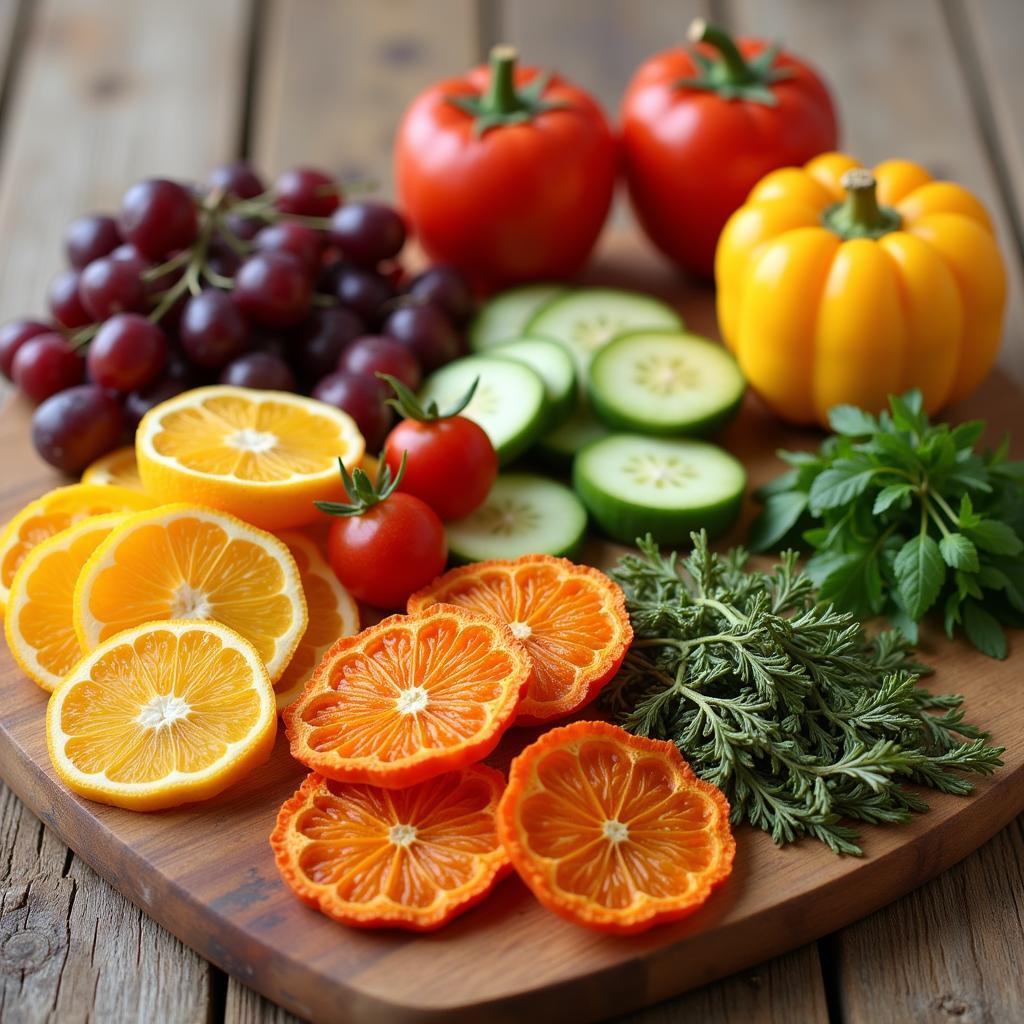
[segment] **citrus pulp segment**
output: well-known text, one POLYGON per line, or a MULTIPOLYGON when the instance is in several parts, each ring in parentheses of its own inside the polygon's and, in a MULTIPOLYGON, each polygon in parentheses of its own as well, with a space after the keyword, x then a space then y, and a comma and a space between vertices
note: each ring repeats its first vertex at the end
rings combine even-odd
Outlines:
POLYGON ((566 715, 592 700, 618 669, 633 638, 622 590, 599 570, 546 555, 525 555, 518 559, 483 562, 453 569, 410 597, 408 608, 413 613, 442 602, 493 616, 508 624, 514 636, 524 645, 532 664, 528 691, 518 711, 517 724, 536 724, 566 715))
POLYGON ((151 622, 108 639, 78 662, 51 696, 46 717, 47 743, 56 773, 73 792, 90 799, 135 810, 155 810, 212 797, 268 759, 274 743, 277 718, 272 687, 261 658, 246 640, 218 622, 151 622))
POLYGON ((282 675, 307 625, 307 612, 298 571, 293 557, 280 539, 222 512, 196 505, 173 504, 131 516, 107 537, 87 562, 80 575, 74 598, 75 628, 84 651, 89 651, 122 630, 157 620, 182 619, 214 620, 230 627, 252 644, 264 661, 273 682, 282 675))
POLYGON ((735 851, 726 798, 716 786, 697 778, 672 743, 637 737, 605 722, 577 722, 548 732, 513 760, 508 787, 498 807, 498 831, 516 870, 540 902, 554 912, 581 925, 618 934, 635 933, 662 922, 679 919, 698 909, 731 872, 735 851))
POLYGON ((353 420, 344 412, 312 399, 289 393, 220 386, 189 390, 154 407, 142 419, 135 439, 139 470, 146 490, 162 501, 187 501, 205 504, 234 514, 265 529, 279 529, 306 524, 317 518, 315 500, 343 500, 344 488, 338 469, 338 458, 351 470, 364 455, 364 441, 353 420))
POLYGON ((509 870, 508 858, 496 834, 495 811, 504 786, 504 777, 492 768, 475 765, 397 790, 329 780, 313 772, 282 807, 270 840, 279 870, 289 887, 302 901, 342 923, 363 927, 399 927, 419 931, 434 930, 480 901, 509 870))
POLYGON ((83 472, 81 482, 86 484, 117 485, 137 490, 143 490, 141 478, 139 474, 134 446, 126 446, 102 456, 89 465, 83 472))
POLYGON ((107 535, 126 518, 127 513, 109 513, 79 521, 32 548, 27 554, 12 581, 4 618, 6 640, 13 657, 28 676, 45 690, 52 692, 83 654, 74 626, 73 604, 76 582, 84 564, 107 535))
POLYGON ((487 616, 442 604, 417 614, 392 616, 357 635, 339 640, 327 653, 300 697, 283 712, 293 756, 316 772, 343 782, 360 782, 397 789, 475 762, 491 752, 514 717, 531 672, 526 653, 507 626, 487 616))

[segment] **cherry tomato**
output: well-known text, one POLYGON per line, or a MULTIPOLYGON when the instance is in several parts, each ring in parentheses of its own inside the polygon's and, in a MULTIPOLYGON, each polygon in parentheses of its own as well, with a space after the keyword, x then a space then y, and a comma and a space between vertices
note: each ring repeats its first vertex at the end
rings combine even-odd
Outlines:
POLYGON ((706 278, 712 275, 716 242, 726 221, 764 174, 781 167, 803 164, 816 155, 837 148, 838 133, 835 113, 827 88, 810 67, 787 53, 770 50, 762 40, 732 39, 723 31, 697 18, 691 27, 690 40, 700 43, 696 58, 681 47, 655 55, 638 68, 623 98, 621 144, 625 172, 631 200, 641 225, 653 243, 683 269, 706 278))

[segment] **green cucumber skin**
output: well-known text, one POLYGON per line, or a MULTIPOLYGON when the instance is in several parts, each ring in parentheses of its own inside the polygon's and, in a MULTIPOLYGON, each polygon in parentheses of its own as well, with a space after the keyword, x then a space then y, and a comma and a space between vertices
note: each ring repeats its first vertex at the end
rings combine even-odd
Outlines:
MULTIPOLYGON (((570 389, 560 396, 553 398, 548 394, 546 381, 545 386, 546 397, 545 402, 546 416, 541 436, 562 426, 569 418, 577 407, 579 391, 579 383, 574 375, 570 389)), ((514 346, 520 341, 540 340, 550 345, 561 345, 554 340, 537 336, 524 335, 523 338, 498 344, 486 349, 485 354, 489 357, 509 360, 528 366, 541 376, 540 372, 528 361, 506 353, 503 349, 514 346)))
POLYGON ((618 431, 631 432, 663 437, 691 437, 702 438, 712 436, 728 425, 736 416, 743 403, 744 394, 742 391, 730 406, 708 416, 681 426, 677 424, 659 425, 637 417, 631 417, 608 405, 597 389, 590 388, 589 393, 590 403, 599 419, 611 429, 618 431))
MULTIPOLYGON (((532 453, 540 463, 557 472, 566 472, 570 470, 577 452, 593 440, 598 440, 603 434, 586 441, 574 448, 568 448, 548 443, 549 431, 540 437, 532 453)), ((571 410, 570 419, 572 414, 575 410, 571 410)))
POLYGON ((558 550, 521 552, 517 554, 498 553, 485 553, 481 551, 471 554, 465 554, 460 551, 450 541, 448 564, 452 566, 464 565, 484 561, 507 559, 518 557, 522 554, 549 554, 555 557, 563 557, 574 561, 582 554, 587 538, 586 520, 583 529, 575 540, 569 545, 558 550))
POLYGON ((568 291, 568 287, 551 282, 542 282, 531 285, 520 285, 499 293, 488 301, 475 316, 468 329, 467 336, 471 351, 481 353, 489 351, 492 347, 515 340, 526 332, 526 324, 541 310, 568 291), (526 299, 522 305, 527 306, 527 313, 518 329, 507 335, 497 336, 489 332, 488 315, 488 307, 496 301, 509 300, 513 303, 533 293, 538 293, 546 289, 550 293, 539 301, 526 299))

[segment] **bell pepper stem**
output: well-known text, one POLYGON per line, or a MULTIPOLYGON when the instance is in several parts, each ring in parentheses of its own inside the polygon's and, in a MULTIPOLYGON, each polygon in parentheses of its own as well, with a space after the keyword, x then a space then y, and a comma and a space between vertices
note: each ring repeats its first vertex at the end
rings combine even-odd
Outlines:
POLYGON ((877 238, 900 227, 901 217, 896 210, 879 204, 877 196, 877 182, 872 172, 866 168, 853 168, 845 172, 839 182, 846 192, 846 198, 832 207, 823 215, 826 225, 843 239, 858 238, 877 238))
POLYGON ((691 42, 703 42, 713 47, 719 54, 721 66, 720 76, 727 84, 742 85, 751 83, 756 77, 728 32, 722 28, 708 23, 704 18, 696 17, 690 24, 686 38, 691 42))
POLYGON ((517 94, 515 86, 515 73, 518 51, 514 47, 506 45, 497 45, 491 49, 489 59, 490 76, 487 90, 482 99, 482 110, 490 115, 507 115, 525 109, 517 94))

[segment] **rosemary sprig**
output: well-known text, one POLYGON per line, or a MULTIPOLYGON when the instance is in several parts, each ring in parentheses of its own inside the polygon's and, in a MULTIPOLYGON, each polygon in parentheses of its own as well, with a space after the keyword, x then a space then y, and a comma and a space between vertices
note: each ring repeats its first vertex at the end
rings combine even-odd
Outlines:
POLYGON ((605 692, 604 700, 630 732, 673 741, 701 776, 721 787, 731 801, 733 822, 747 822, 768 832, 780 845, 806 835, 822 841, 837 853, 860 855, 859 834, 849 822, 902 823, 928 805, 904 783, 915 783, 958 795, 972 791, 963 773, 992 774, 1004 749, 987 745, 987 735, 963 720, 960 696, 932 694, 917 682, 929 669, 915 660, 908 642, 896 631, 869 638, 852 616, 819 604, 813 582, 796 568, 796 553, 787 551, 770 573, 749 569, 744 549, 714 554, 703 533, 692 535, 693 551, 679 570, 675 553, 664 557, 650 538, 639 542, 640 553, 623 556, 612 575, 625 590, 636 639, 619 675, 605 692))

